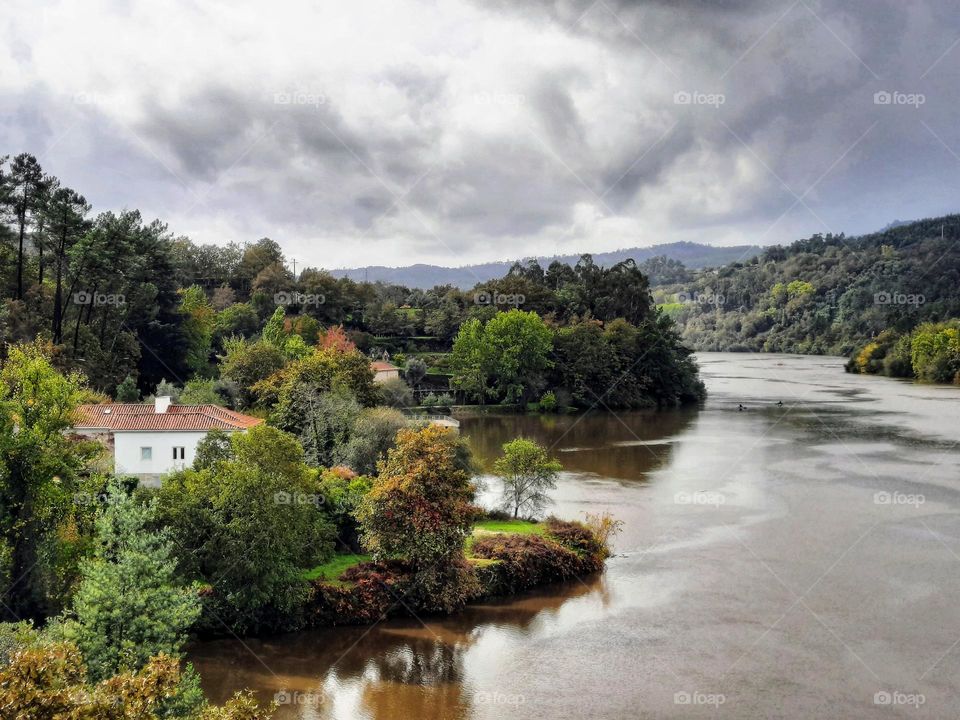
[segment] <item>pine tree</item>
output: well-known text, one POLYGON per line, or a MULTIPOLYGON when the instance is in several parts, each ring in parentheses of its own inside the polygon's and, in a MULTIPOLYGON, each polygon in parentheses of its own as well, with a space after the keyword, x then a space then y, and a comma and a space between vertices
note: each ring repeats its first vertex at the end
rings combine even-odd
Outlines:
POLYGON ((128 375, 116 388, 115 397, 118 402, 131 402, 135 403, 140 401, 140 394, 135 380, 132 375, 128 375))
POLYGON ((200 614, 200 599, 193 590, 176 584, 172 542, 166 530, 154 531, 149 529, 154 510, 153 504, 144 505, 131 498, 116 484, 108 489, 106 505, 96 521, 97 548, 93 557, 81 563, 82 581, 73 599, 74 621, 69 624, 70 634, 82 651, 92 680, 105 679, 119 672, 142 669, 151 657, 161 653, 180 658, 188 629, 200 614))

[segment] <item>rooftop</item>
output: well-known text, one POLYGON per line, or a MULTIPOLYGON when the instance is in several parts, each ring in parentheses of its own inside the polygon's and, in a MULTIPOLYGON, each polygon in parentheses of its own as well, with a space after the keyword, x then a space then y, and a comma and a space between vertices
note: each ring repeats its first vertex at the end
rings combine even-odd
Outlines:
POLYGON ((163 405, 132 403, 81 404, 78 408, 75 429, 106 429, 114 431, 177 431, 244 430, 259 424, 262 420, 212 404, 200 405, 163 405))

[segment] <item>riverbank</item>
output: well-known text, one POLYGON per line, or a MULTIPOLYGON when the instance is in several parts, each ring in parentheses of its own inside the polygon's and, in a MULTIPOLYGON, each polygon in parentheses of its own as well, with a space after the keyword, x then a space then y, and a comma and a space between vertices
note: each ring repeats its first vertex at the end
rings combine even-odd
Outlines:
POLYGON ((221 702, 241 687, 252 687, 267 701, 282 689, 315 705, 283 704, 273 720, 417 717, 426 720, 479 720, 590 717, 629 720, 640 715, 668 719, 707 716, 752 720, 830 716, 868 720, 882 714, 930 719, 956 716, 960 691, 960 622, 951 599, 960 591, 955 556, 960 543, 960 445, 960 389, 843 373, 844 357, 710 353, 697 356, 710 392, 703 411, 623 412, 551 417, 518 415, 465 418, 460 429, 480 462, 490 467, 503 441, 523 434, 555 449, 566 467, 553 494, 555 514, 568 518, 608 508, 626 523, 602 574, 497 600, 473 603, 454 616, 391 619, 374 626, 325 628, 258 640, 225 639, 197 644, 190 653, 210 698, 221 702), (899 708, 874 704, 878 693, 924 694, 925 706, 899 708), (721 701, 723 706, 681 704, 686 697, 721 701))
MULTIPOLYGON (((542 521, 485 519, 476 524, 464 547, 469 594, 464 599, 466 604, 511 597, 537 588, 576 579, 583 579, 602 571, 609 552, 605 542, 583 523, 552 518, 542 521)), ((421 579, 417 569, 401 560, 376 562, 370 555, 341 552, 327 562, 303 573, 304 591, 297 607, 276 610, 273 622, 256 629, 255 635, 329 627, 373 624, 385 619, 431 613, 416 612, 412 598, 417 596, 421 579)), ((214 616, 200 621, 198 636, 203 639, 224 636, 214 616)), ((438 614, 457 614, 461 606, 451 612, 438 614)))

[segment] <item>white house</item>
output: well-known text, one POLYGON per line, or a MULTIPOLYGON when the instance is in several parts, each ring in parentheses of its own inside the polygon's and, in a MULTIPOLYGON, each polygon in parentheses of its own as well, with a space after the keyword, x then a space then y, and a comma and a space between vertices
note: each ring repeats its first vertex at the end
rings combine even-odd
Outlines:
POLYGON ((163 474, 192 465, 198 442, 214 429, 229 432, 244 431, 260 423, 260 419, 232 411, 216 405, 174 405, 169 396, 157 397, 153 404, 128 403, 82 404, 78 409, 78 419, 74 427, 75 433, 101 440, 114 454, 114 473, 137 476, 147 484, 156 483, 163 474))
POLYGON ((375 361, 370 364, 374 372, 374 382, 379 383, 383 383, 391 379, 395 378, 399 379, 400 375, 400 369, 391 363, 384 361, 375 361))

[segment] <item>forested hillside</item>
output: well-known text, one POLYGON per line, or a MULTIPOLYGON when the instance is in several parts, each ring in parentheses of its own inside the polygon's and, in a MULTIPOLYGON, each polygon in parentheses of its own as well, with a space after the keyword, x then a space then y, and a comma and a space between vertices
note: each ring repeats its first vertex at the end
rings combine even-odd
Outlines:
POLYGON ((209 245, 173 234, 160 220, 145 221, 137 210, 94 214, 86 198, 43 171, 35 157, 24 154, 0 162, 0 347, 41 338, 51 346, 58 368, 83 371, 93 389, 115 396, 149 395, 165 380, 184 390, 184 398, 246 408, 258 395, 253 386, 291 361, 328 347, 356 349, 371 359, 390 358, 403 368, 414 398, 398 393, 389 402, 404 405, 453 391, 461 402, 533 403, 545 398, 548 406, 653 406, 695 401, 703 394, 695 368, 668 318, 657 312, 649 291, 650 282, 681 282, 691 276, 681 263, 658 256, 640 265, 629 259, 603 267, 586 254, 572 266, 555 260, 545 269, 534 261, 512 266, 504 276, 464 291, 450 285, 436 285, 426 290, 384 283, 356 282, 310 266, 293 274, 278 243, 268 238, 247 244, 209 245), (528 337, 533 342, 524 353, 515 351, 528 337))
POLYGON ((696 274, 690 282, 666 284, 653 291, 662 308, 682 327, 682 338, 696 350, 737 350, 848 355, 884 330, 907 331, 925 321, 938 321, 960 316, 960 214, 902 224, 873 234, 856 237, 814 235, 785 247, 771 247, 750 261, 696 274))

